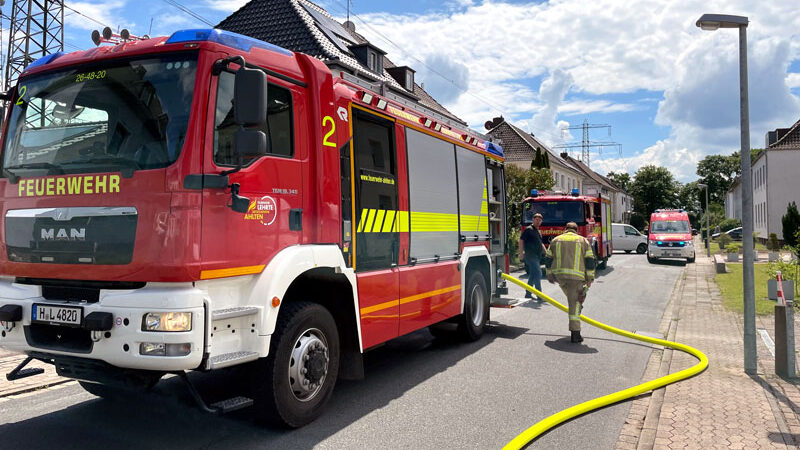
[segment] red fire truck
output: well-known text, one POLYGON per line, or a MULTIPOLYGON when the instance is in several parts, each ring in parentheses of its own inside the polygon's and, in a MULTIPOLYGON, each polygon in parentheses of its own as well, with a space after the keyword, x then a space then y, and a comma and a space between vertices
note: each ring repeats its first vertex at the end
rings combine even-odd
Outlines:
POLYGON ((3 130, 0 218, 0 346, 30 356, 8 375, 12 380, 37 373, 22 367, 33 358, 54 364, 59 374, 78 380, 89 393, 115 397, 122 388, 149 389, 167 372, 183 378, 201 407, 222 412, 253 405, 260 417, 297 428, 319 416, 337 380, 363 378, 362 352, 411 331, 448 321, 468 341, 480 338, 489 315, 490 298, 504 290, 496 272, 507 267, 502 148, 430 111, 418 108, 389 91, 382 96, 342 74, 336 76, 319 60, 240 35, 218 30, 183 30, 166 37, 121 42, 84 51, 51 54, 29 65, 12 92, 5 94, 11 105, 3 130), (189 370, 209 371, 246 363, 253 381, 239 396, 208 407, 185 374, 189 370))
POLYGON ((533 189, 530 196, 523 201, 522 210, 522 228, 526 227, 531 224, 534 214, 539 212, 544 217, 540 230, 544 244, 548 246, 551 239, 565 232, 565 227, 568 222, 575 222, 579 229, 578 233, 589 241, 592 246, 598 261, 598 269, 605 269, 613 251, 612 238, 611 215, 611 205, 610 200, 601 196, 580 196, 578 189, 574 189, 570 194, 559 192, 545 193, 533 189))

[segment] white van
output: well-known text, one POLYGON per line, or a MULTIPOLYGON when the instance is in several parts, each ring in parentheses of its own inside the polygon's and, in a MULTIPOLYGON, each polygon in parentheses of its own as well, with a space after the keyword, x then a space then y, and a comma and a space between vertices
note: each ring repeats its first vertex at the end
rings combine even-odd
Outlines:
POLYGON ((647 250, 647 237, 634 228, 633 226, 626 224, 613 223, 612 226, 613 246, 614 250, 624 250, 627 254, 635 250, 639 254, 644 254, 647 250))

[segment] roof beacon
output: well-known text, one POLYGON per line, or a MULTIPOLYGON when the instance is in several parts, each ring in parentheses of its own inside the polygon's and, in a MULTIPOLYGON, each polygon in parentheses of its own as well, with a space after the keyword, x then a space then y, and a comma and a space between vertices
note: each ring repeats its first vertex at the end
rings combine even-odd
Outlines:
POLYGON ((574 196, 579 196, 579 189, 577 188, 573 188, 571 192, 571 195, 574 196))
POLYGON ((110 27, 105 27, 102 32, 102 34, 97 30, 92 31, 91 37, 93 42, 98 46, 105 43, 108 43, 116 45, 118 44, 136 40, 146 40, 150 37, 146 35, 139 37, 130 34, 130 33, 127 29, 123 29, 119 34, 115 34, 110 27))
POLYGON ((532 189, 530 192, 532 197, 538 197, 539 193, 537 189, 532 189))

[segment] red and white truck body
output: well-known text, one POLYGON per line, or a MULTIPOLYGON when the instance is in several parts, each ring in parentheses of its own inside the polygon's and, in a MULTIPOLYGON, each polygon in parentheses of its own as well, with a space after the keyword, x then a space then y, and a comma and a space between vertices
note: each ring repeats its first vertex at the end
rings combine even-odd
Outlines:
POLYGON ((337 76, 318 59, 221 30, 183 30, 170 36, 47 56, 26 68, 11 96, 11 108, 4 124, 0 186, 0 346, 54 363, 64 375, 104 384, 113 373, 154 375, 189 370, 210 370, 247 363, 281 373, 269 388, 283 391, 273 408, 283 422, 296 427, 313 419, 329 396, 337 375, 354 379, 361 374, 361 352, 396 337, 444 321, 456 321, 466 337, 478 338, 488 317, 489 298, 498 292, 497 270, 507 267, 502 148, 429 112, 421 111, 337 76), (261 102, 265 113, 252 119, 261 102), (293 369, 295 358, 307 365, 293 369), (89 367, 80 376, 74 367, 89 367))

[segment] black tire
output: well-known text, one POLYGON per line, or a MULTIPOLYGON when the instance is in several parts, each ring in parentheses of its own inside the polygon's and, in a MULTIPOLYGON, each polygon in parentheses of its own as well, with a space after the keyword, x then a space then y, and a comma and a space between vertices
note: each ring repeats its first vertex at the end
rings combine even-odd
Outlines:
POLYGON ((625 250, 626 255, 627 254, 629 254, 633 251, 631 250, 625 250))
POLYGON ((650 257, 648 254, 647 258, 648 262, 652 264, 655 264, 657 260, 657 258, 650 257))
POLYGON ((326 308, 318 304, 304 301, 286 304, 281 310, 271 339, 269 356, 252 363, 252 383, 256 414, 263 422, 284 427, 297 428, 307 424, 319 417, 331 396, 337 379, 340 359, 339 336, 335 320, 326 308), (299 358, 303 362, 304 368, 295 362, 299 358))
POLYGON ((642 254, 646 253, 647 249, 647 245, 643 243, 641 244, 639 244, 636 249, 637 254, 642 254))
POLYGON ((464 312, 458 319, 458 333, 462 339, 469 342, 478 340, 482 336, 488 317, 490 300, 486 282, 483 275, 479 271, 474 271, 468 274, 466 285, 464 312))
POLYGON ((687 258, 687 263, 694 263, 696 259, 696 255, 694 255, 690 258, 687 258))
POLYGON ((607 268, 608 258, 606 257, 601 260, 597 266, 597 269, 600 270, 604 270, 607 268))

